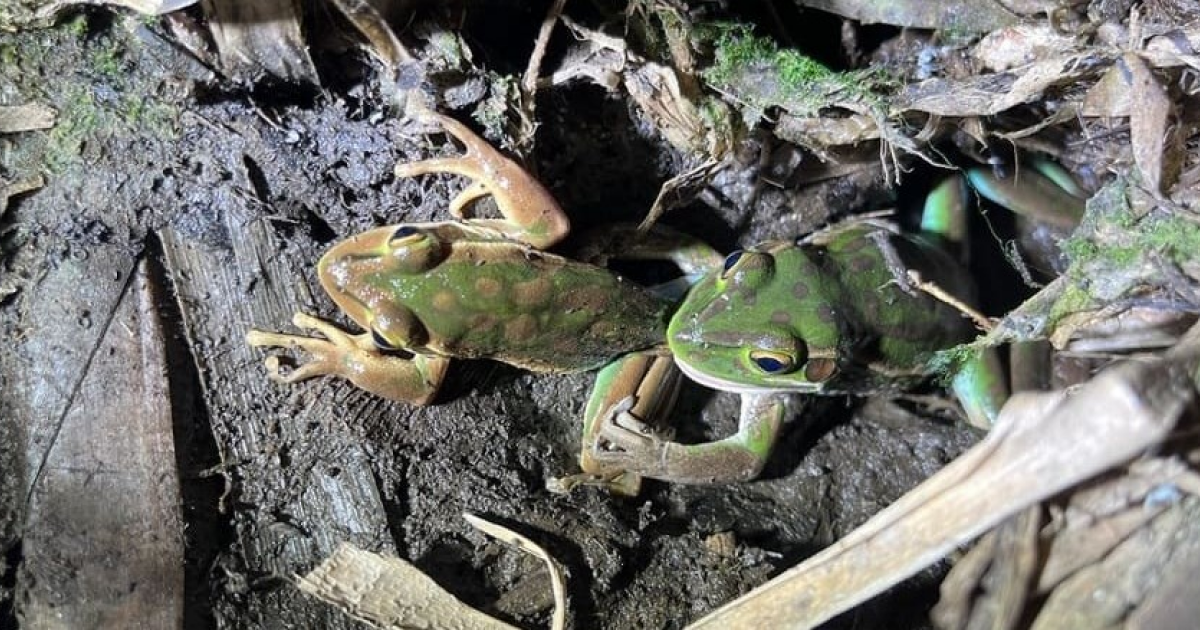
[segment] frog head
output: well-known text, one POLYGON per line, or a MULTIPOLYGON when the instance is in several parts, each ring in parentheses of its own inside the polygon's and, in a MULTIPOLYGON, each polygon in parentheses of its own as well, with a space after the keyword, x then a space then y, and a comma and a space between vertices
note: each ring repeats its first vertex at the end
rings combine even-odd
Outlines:
POLYGON ((721 269, 706 276, 692 288, 669 322, 668 342, 678 366, 693 380, 715 389, 742 392, 821 392, 839 371, 843 335, 839 328, 837 289, 820 270, 821 261, 792 243, 768 243, 727 256, 721 269))
POLYGON ((318 276, 324 289, 342 312, 363 328, 370 331, 378 347, 389 349, 422 344, 423 326, 413 320, 413 313, 403 305, 404 279, 424 274, 442 262, 450 254, 450 247, 444 224, 407 224, 377 228, 363 232, 338 243, 324 254, 318 264, 318 276))

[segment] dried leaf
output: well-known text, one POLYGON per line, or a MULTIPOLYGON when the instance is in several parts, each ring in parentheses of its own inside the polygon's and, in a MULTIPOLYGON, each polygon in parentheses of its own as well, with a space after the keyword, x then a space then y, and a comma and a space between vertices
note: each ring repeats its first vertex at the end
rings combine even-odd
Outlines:
POLYGON ((1050 87, 1074 82, 1095 72, 1097 67, 1106 62, 1104 58, 1093 52, 1084 52, 1040 61, 1020 69, 1001 73, 981 75, 962 80, 930 79, 910 86, 893 102, 893 111, 913 110, 948 116, 982 116, 993 115, 1020 104, 1036 100, 1050 87))
POLYGON ((797 0, 797 4, 833 13, 868 24, 879 23, 907 27, 953 30, 963 32, 987 32, 1015 24, 1020 18, 999 2, 992 0, 963 0, 940 2, 929 2, 925 0, 890 0, 886 2, 875 0, 797 0))
MULTIPOLYGON (((333 604, 348 614, 375 627, 392 629, 423 628, 454 628, 464 630, 516 630, 512 626, 488 616, 464 604, 415 567, 402 559, 382 556, 342 543, 333 554, 308 574, 297 577, 297 585, 302 591, 333 604)), ((550 630, 563 630, 566 622, 566 593, 565 579, 559 567, 548 553, 529 539, 511 530, 473 515, 464 514, 464 518, 480 531, 541 559, 546 565, 550 575, 555 604, 550 630)))
POLYGON ((1127 73, 1122 71, 1118 66, 1114 65, 1107 70, 1101 78, 1089 89, 1084 98, 1081 114, 1088 117, 1127 117, 1132 108, 1133 95, 1129 88, 1127 81, 1127 73))
POLYGON ((224 71, 233 78, 245 83, 253 83, 267 74, 287 82, 318 84, 319 79, 300 26, 302 15, 298 0, 260 0, 256 2, 242 2, 234 0, 204 0, 203 4, 224 71))
POLYGON ((49 128, 55 125, 57 113, 52 107, 36 103, 29 103, 22 105, 0 105, 0 133, 12 133, 49 128))
POLYGON ((887 589, 1019 511, 1143 453, 1166 438, 1181 413, 1196 398, 1192 377, 1197 357, 1193 354, 1180 360, 1121 364, 1106 370, 1072 393, 1018 394, 1009 399, 992 431, 982 442, 837 543, 748 594, 689 626, 695 629, 719 628, 812 627, 887 589))
POLYGON ((983 67, 994 72, 1004 71, 1026 65, 1045 58, 1064 55, 1077 47, 1080 38, 1063 33, 1047 22, 1022 24, 994 31, 985 36, 972 50, 972 54, 983 67))
POLYGON ((327 559, 306 575, 297 577, 297 585, 300 590, 330 603, 357 619, 378 628, 453 628, 487 630, 515 630, 514 627, 492 618, 464 604, 411 564, 399 558, 390 558, 359 549, 344 542, 327 559))
POLYGON ((1131 137, 1134 159, 1148 188, 1156 193, 1161 194, 1169 190, 1176 180, 1182 162, 1181 147, 1172 128, 1175 120, 1173 104, 1165 89, 1141 58, 1133 54, 1125 54, 1118 63, 1121 69, 1127 72, 1128 89, 1133 100, 1130 116, 1131 137))

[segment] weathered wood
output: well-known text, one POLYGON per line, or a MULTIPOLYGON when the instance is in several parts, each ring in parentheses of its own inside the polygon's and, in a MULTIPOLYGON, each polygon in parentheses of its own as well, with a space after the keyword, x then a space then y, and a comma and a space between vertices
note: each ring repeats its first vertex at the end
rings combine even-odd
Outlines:
MULTIPOLYGON (((88 299, 90 287, 112 306, 85 316, 93 318, 97 342, 77 345, 83 359, 73 364, 52 363, 46 379, 23 391, 36 397, 53 392, 67 395, 62 404, 47 405, 51 422, 41 428, 42 440, 34 440, 23 565, 20 578, 23 623, 32 628, 181 627, 183 614, 183 532, 163 334, 143 264, 132 282, 106 283, 93 275, 99 270, 125 267, 129 260, 119 256, 101 256, 90 265, 56 270, 64 281, 78 272, 79 291, 52 294, 57 300, 88 299)), ((71 344, 74 332, 59 324, 43 340, 56 344, 71 344)))
MULTIPOLYGON (((241 341, 247 329, 255 323, 286 322, 297 304, 312 303, 302 276, 278 255, 267 221, 247 221, 243 210, 225 213, 231 249, 213 249, 170 229, 161 233, 168 270, 173 277, 185 326, 199 364, 204 398, 222 460, 219 472, 232 482, 223 504, 234 507, 233 522, 239 558, 250 574, 287 578, 308 570, 345 540, 369 549, 396 552, 367 454, 349 433, 327 430, 345 416, 334 397, 302 397, 305 390, 284 390, 267 380, 258 355, 241 341)), ((307 598, 280 582, 270 595, 278 622, 310 627, 348 627, 353 621, 325 603, 307 598)))
POLYGON ((300 27, 302 13, 297 0, 258 0, 251 2, 236 0, 204 0, 202 4, 225 71, 234 80, 244 83, 253 82, 267 74, 288 83, 318 84, 319 80, 300 27))

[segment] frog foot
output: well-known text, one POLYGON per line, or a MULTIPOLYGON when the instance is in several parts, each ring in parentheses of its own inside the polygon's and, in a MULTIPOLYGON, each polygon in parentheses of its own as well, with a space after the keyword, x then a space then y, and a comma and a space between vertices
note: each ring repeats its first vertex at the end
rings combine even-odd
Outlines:
POLYGON ((252 347, 277 347, 298 348, 311 355, 312 360, 285 372, 278 356, 270 355, 264 361, 270 379, 279 383, 289 384, 324 375, 334 375, 347 379, 360 388, 386 398, 417 404, 428 404, 437 392, 449 362, 446 358, 420 355, 402 356, 384 353, 376 348, 370 334, 351 335, 322 319, 299 312, 293 316, 293 324, 299 328, 313 330, 321 334, 325 338, 252 330, 247 333, 246 341, 252 347))
POLYGON ((553 478, 546 480, 546 489, 553 494, 568 495, 579 487, 592 486, 598 486, 616 495, 623 496, 635 496, 640 493, 641 483, 641 476, 635 473, 619 470, 597 473, 579 473, 562 477, 553 478))
POLYGON ((591 455, 594 460, 606 468, 611 468, 637 471, 656 468, 665 455, 669 442, 658 435, 651 426, 629 413, 635 403, 633 396, 628 396, 615 404, 601 420, 591 455))
POLYGON ((429 112, 422 117, 439 123, 445 131, 463 144, 466 153, 460 157, 434 158, 395 166, 397 178, 436 173, 450 173, 469 178, 473 181, 451 201, 449 210, 453 216, 477 226, 493 230, 511 239, 542 249, 548 248, 564 238, 569 231, 569 221, 549 192, 517 163, 506 157, 465 126, 452 118, 429 112), (490 194, 504 219, 478 219, 466 217, 466 208, 475 201, 490 194))

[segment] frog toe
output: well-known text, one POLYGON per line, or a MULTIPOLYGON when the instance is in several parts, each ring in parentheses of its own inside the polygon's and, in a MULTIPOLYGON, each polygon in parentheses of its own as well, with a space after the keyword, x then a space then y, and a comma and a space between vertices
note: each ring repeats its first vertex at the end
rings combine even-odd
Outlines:
POLYGON ((473 183, 459 193, 450 203, 449 211, 454 218, 462 219, 466 217, 465 209, 474 202, 479 199, 491 193, 488 187, 482 182, 478 181, 473 183))
POLYGON ((475 179, 481 178, 483 174, 477 161, 466 155, 465 157, 432 158, 414 162, 397 164, 393 170, 397 178, 410 177, 427 174, 449 173, 475 179))

